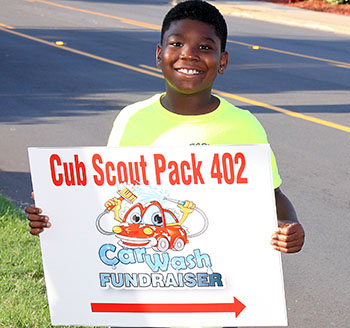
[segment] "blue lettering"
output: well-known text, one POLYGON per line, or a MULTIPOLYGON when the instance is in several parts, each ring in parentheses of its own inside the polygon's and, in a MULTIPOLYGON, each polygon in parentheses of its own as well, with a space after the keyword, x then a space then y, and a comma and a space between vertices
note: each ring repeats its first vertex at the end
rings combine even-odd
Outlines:
POLYGON ((206 273, 197 273, 197 279, 198 287, 207 287, 209 286, 208 281, 208 274, 206 273))
POLYGON ((143 257, 146 253, 146 248, 137 248, 134 250, 136 257, 138 263, 143 263, 144 261, 144 257, 143 257))
POLYGON ((140 273, 139 276, 139 281, 140 287, 149 287, 151 284, 151 278, 148 274, 144 273, 140 273))
POLYGON ((203 268, 204 266, 206 267, 210 267, 212 266, 210 258, 208 254, 201 254, 200 250, 199 249, 195 249, 197 250, 194 250, 194 254, 196 258, 198 268, 203 268), (203 263, 204 260, 204 265, 203 263))
POLYGON ((185 285, 188 287, 192 287, 196 286, 196 281, 195 274, 191 273, 187 273, 184 275, 185 281, 185 285))
POLYGON ((183 257, 173 257, 171 260, 171 265, 173 269, 178 270, 185 270, 186 268, 185 258, 183 257))
POLYGON ((137 287, 138 282, 137 280, 137 276, 139 276, 135 273, 132 274, 126 273, 124 274, 125 286, 126 287, 130 287, 131 284, 133 287, 137 287))
POLYGON ((123 278, 123 274, 119 273, 118 274, 117 276, 115 273, 111 273, 112 283, 113 287, 119 287, 123 286, 124 283, 123 278), (116 278, 118 277, 118 282, 116 278))
POLYGON ((108 273, 101 273, 99 274, 100 282, 100 286, 102 287, 106 287, 106 284, 109 283, 110 283, 110 274, 108 273))
POLYGON ((159 269, 163 271, 164 272, 168 270, 169 262, 169 257, 168 253, 164 253, 160 254, 159 253, 155 253, 153 256, 154 258, 154 262, 152 262, 152 257, 148 254, 145 255, 145 260, 147 264, 152 270, 153 272, 157 272, 160 270, 159 269), (161 254, 163 258, 161 261, 161 254))
POLYGON ((176 279, 172 273, 168 273, 166 276, 165 287, 171 287, 169 286, 176 287, 177 287, 177 283, 176 279))
POLYGON ((109 266, 115 266, 119 263, 119 259, 116 257, 111 258, 107 257, 107 252, 115 252, 116 250, 116 246, 112 244, 105 244, 101 246, 99 250, 99 257, 101 261, 105 264, 109 266))
POLYGON ((134 253, 132 249, 121 249, 118 253, 118 257, 121 263, 126 264, 135 264, 136 262, 134 255, 134 253))
POLYGON ((178 273, 177 277, 178 275, 178 286, 180 287, 184 287, 183 273, 182 275, 182 273, 178 273))
POLYGON ((160 273, 153 273, 151 274, 152 278, 152 287, 164 287, 163 275, 160 273))
POLYGON ((215 286, 215 284, 220 287, 224 286, 223 285, 222 280, 222 275, 219 273, 214 273, 209 275, 210 280, 209 284, 211 285, 209 286, 215 286))
POLYGON ((186 258, 188 264, 187 264, 189 269, 192 269, 196 267, 196 262, 194 261, 194 257, 191 253, 191 255, 188 255, 186 258))

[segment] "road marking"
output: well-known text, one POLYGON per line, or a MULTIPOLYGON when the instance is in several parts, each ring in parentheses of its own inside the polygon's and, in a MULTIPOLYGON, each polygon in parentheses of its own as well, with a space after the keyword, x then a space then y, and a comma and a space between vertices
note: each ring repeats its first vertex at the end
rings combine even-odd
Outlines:
MULTIPOLYGON (((350 67, 350 63, 348 63, 340 61, 328 59, 314 56, 306 55, 293 52, 286 51, 277 49, 260 46, 259 45, 259 49, 288 55, 310 59, 314 60, 319 61, 325 62, 329 64, 340 65, 342 65, 342 67, 348 68, 350 67)), ((227 40, 227 42, 240 45, 251 47, 255 47, 257 46, 252 44, 231 40, 227 40)))
POLYGON ((150 70, 156 71, 162 73, 162 70, 156 67, 148 66, 149 65, 140 64, 139 66, 147 69, 150 70))
POLYGON ((89 10, 82 9, 65 5, 59 4, 54 2, 43 0, 35 0, 31 2, 37 2, 57 7, 67 9, 74 11, 80 12, 93 15, 104 17, 112 19, 117 20, 123 23, 140 27, 156 30, 160 30, 161 26, 153 24, 143 22, 131 19, 129 19, 117 16, 106 14, 89 10))
POLYGON ((98 56, 82 51, 78 50, 65 46, 60 45, 56 45, 55 42, 52 42, 41 39, 25 34, 21 33, 17 31, 8 30, 1 27, 0 26, 0 30, 34 41, 48 45, 56 48, 77 54, 97 60, 121 67, 141 73, 150 75, 156 77, 164 77, 160 74, 159 74, 142 69, 126 64, 113 60, 98 56))
POLYGON ((343 68, 350 69, 350 64, 346 65, 334 64, 332 65, 338 67, 343 68))
POLYGON ((258 101, 257 101, 240 96, 225 92, 213 89, 213 92, 225 97, 241 101, 242 102, 251 104, 255 106, 266 108, 275 111, 297 118, 305 120, 333 128, 347 132, 350 132, 350 127, 335 123, 321 119, 295 112, 275 106, 271 105, 258 101))
POLYGON ((8 29, 14 29, 14 27, 0 23, 0 26, 4 27, 8 29))
MULTIPOLYGON (((160 31, 161 27, 160 25, 152 24, 130 19, 127 19, 122 17, 105 14, 99 12, 88 10, 78 8, 60 4, 51 1, 41 0, 29 0, 32 2, 37 2, 42 3, 53 6, 67 9, 94 15, 113 19, 118 20, 124 23, 137 26, 155 30, 160 31)), ((279 53, 299 57, 325 62, 331 64, 341 65, 337 67, 350 68, 350 63, 323 58, 319 57, 306 55, 277 49, 260 46, 246 43, 232 40, 227 40, 228 43, 231 43, 250 47, 254 49, 254 47, 259 47, 259 49, 279 53)))
MULTIPOLYGON (((82 51, 78 50, 65 46, 59 46, 54 43, 15 31, 7 29, 0 27, 0 30, 15 35, 50 46, 73 53, 110 64, 120 67, 124 68, 144 74, 163 79, 163 75, 155 72, 160 72, 160 69, 146 65, 139 65, 144 68, 140 68, 113 60, 98 56, 82 51)), ((228 98, 234 99, 250 104, 260 107, 267 108, 271 110, 279 112, 294 117, 309 121, 322 125, 330 127, 347 132, 350 132, 350 127, 331 122, 288 110, 278 107, 243 97, 226 92, 221 91, 213 89, 213 92, 228 98)))
MULTIPOLYGON (((213 89, 213 92, 224 97, 230 98, 259 107, 265 108, 282 113, 286 115, 294 117, 312 122, 326 126, 341 130, 346 132, 350 132, 350 127, 349 127, 328 121, 320 119, 307 115, 295 112, 279 107, 271 105, 258 101, 240 96, 231 93, 225 92, 219 90, 213 89)), ((141 64, 140 66, 144 68, 161 72, 161 70, 157 68, 146 65, 141 64)))

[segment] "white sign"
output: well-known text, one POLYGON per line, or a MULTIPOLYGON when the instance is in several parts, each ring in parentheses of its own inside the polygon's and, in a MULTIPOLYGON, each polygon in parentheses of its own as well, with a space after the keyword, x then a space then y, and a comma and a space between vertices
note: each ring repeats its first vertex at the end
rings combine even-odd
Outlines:
POLYGON ((63 149, 57 148, 29 148, 29 156, 36 203, 50 218, 53 227, 40 234, 45 275, 52 325, 105 325, 126 327, 257 326, 287 326, 287 320, 280 253, 274 250, 270 244, 270 238, 277 226, 269 145, 246 145, 242 146, 214 146, 165 148, 135 147, 109 148, 104 147, 63 149))

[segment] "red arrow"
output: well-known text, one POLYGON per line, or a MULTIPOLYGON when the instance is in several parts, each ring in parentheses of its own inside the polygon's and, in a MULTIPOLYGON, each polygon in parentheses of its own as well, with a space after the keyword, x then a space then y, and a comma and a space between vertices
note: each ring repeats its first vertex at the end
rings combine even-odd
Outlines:
POLYGON ((186 304, 155 304, 157 303, 149 304, 123 303, 91 303, 92 312, 100 312, 137 313, 182 313, 194 313, 225 312, 234 312, 236 318, 240 314, 245 307, 246 306, 234 297, 234 303, 208 303, 186 304))

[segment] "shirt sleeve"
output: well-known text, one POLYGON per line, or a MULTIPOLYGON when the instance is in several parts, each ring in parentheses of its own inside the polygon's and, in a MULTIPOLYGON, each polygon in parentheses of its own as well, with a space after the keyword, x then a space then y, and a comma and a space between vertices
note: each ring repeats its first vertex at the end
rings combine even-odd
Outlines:
POLYGON ((279 174, 277 165, 275 156, 271 148, 271 157, 272 171, 273 179, 274 189, 278 188, 282 184, 282 180, 279 174))

